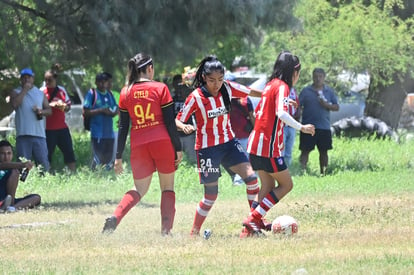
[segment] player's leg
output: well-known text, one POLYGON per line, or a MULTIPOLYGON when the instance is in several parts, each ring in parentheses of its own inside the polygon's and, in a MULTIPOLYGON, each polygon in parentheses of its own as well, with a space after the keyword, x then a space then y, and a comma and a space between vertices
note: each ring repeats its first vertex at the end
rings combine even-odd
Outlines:
POLYGON ((24 209, 33 208, 41 204, 41 199, 40 195, 36 194, 31 194, 29 195, 28 195, 23 198, 16 198, 13 206, 17 209, 24 209))
POLYGON ((174 220, 176 211, 175 206, 174 178, 175 172, 175 151, 172 144, 170 140, 164 140, 154 143, 150 144, 151 155, 154 160, 156 168, 158 172, 160 182, 161 196, 160 212, 161 214, 161 231, 162 235, 168 235, 173 227, 174 220))
POLYGON ((114 231, 124 216, 128 213, 130 209, 136 205, 147 192, 149 188, 151 181, 153 172, 155 172, 155 166, 153 161, 148 150, 147 146, 143 145, 135 148, 131 155, 130 159, 131 161, 131 167, 134 180, 134 184, 135 188, 125 193, 125 194, 116 208, 112 216, 111 216, 106 219, 102 233, 110 233, 114 231))
MULTIPOLYGON (((262 190, 268 190, 273 187, 264 197, 259 204, 250 214, 248 218, 243 221, 243 225, 251 232, 260 232, 263 226, 263 222, 262 220, 268 211, 293 188, 293 183, 285 162, 284 163, 283 157, 279 158, 266 158, 255 156, 251 156, 251 160, 254 167, 258 169, 262 185, 262 190), (275 186, 275 181, 277 181, 279 185, 275 186)), ((263 191, 261 195, 263 195, 263 191)))
POLYGON ((237 174, 241 176, 246 185, 246 190, 248 202, 251 208, 253 201, 257 201, 257 196, 259 192, 259 184, 255 173, 252 167, 242 146, 237 140, 232 140, 223 146, 225 154, 222 161, 223 166, 228 167, 232 171, 237 174))

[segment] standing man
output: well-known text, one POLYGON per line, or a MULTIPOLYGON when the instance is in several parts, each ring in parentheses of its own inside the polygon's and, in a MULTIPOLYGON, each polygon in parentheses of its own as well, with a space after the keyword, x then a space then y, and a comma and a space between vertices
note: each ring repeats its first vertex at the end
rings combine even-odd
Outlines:
POLYGON ((21 71, 20 76, 21 86, 15 89, 11 93, 11 104, 16 113, 15 115, 16 133, 16 144, 17 156, 18 158, 23 157, 28 160, 34 160, 36 163, 41 165, 44 171, 48 171, 50 166, 48 159, 48 153, 45 130, 45 121, 44 117, 52 114, 52 111, 47 99, 43 92, 34 85, 34 73, 30 68, 26 68, 21 71))
POLYGON ((112 169, 112 158, 114 142, 113 122, 112 118, 118 114, 118 108, 115 99, 110 91, 108 89, 108 76, 104 73, 97 74, 95 79, 96 89, 90 89, 86 95, 83 108, 85 116, 91 116, 90 125, 91 138, 93 158, 91 167, 94 171, 97 165, 104 165, 106 170, 112 169))
POLYGON ((313 124, 315 127, 315 135, 307 135, 300 132, 300 142, 299 149, 301 150, 300 161, 302 169, 306 169, 310 152, 314 149, 316 144, 319 154, 320 171, 321 175, 325 175, 328 164, 328 150, 332 149, 332 137, 330 129, 330 112, 339 110, 338 101, 333 89, 326 85, 325 84, 325 71, 321 68, 315 68, 313 71, 313 84, 304 88, 299 95, 299 101, 302 108, 302 124, 313 124))

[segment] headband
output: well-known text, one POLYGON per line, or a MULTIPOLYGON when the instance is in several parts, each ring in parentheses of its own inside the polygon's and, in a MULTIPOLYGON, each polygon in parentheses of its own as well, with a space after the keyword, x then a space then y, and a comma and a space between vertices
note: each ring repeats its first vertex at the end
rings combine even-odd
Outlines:
POLYGON ((152 58, 151 58, 146 62, 144 63, 139 65, 138 67, 137 65, 137 69, 143 68, 144 67, 150 63, 152 62, 152 58))

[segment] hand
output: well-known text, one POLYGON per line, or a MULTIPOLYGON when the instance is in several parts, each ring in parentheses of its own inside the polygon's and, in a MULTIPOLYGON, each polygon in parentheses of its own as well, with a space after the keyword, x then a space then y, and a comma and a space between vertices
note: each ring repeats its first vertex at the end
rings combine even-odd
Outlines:
POLYGON ((23 165, 22 169, 23 168, 25 168, 29 170, 33 168, 33 163, 29 160, 27 161, 22 163, 23 165))
POLYGON ((183 132, 188 135, 189 134, 190 134, 195 131, 195 129, 193 125, 189 124, 185 124, 184 129, 183 127, 183 132))
POLYGON ((113 116, 113 112, 111 111, 110 107, 104 107, 106 108, 102 108, 102 112, 104 115, 113 116))
POLYGON ((315 133, 315 129, 314 125, 310 124, 305 124, 307 125, 303 125, 301 128, 301 130, 303 133, 310 134, 311 134, 313 137, 315 133))
POLYGON ((24 91, 30 91, 28 90, 32 89, 33 85, 33 83, 29 81, 27 81, 23 84, 22 89, 24 91))
POLYGON ((297 108, 298 106, 297 102, 295 100, 291 99, 289 99, 289 105, 293 105, 294 108, 297 108))
POLYGON ((116 159, 114 165, 114 167, 115 173, 119 175, 120 174, 123 172, 122 159, 116 159))
POLYGON ((177 169, 182 160, 183 156, 181 151, 177 151, 179 152, 176 152, 175 167, 177 169))

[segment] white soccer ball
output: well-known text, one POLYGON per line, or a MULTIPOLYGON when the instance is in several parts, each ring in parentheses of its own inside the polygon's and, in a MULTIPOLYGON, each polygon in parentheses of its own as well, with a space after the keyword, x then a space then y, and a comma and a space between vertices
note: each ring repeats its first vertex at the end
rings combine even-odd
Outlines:
POLYGON ((292 217, 288 215, 284 215, 277 217, 272 223, 272 232, 273 234, 277 234, 292 235, 297 233, 298 231, 298 224, 296 220, 292 217))

